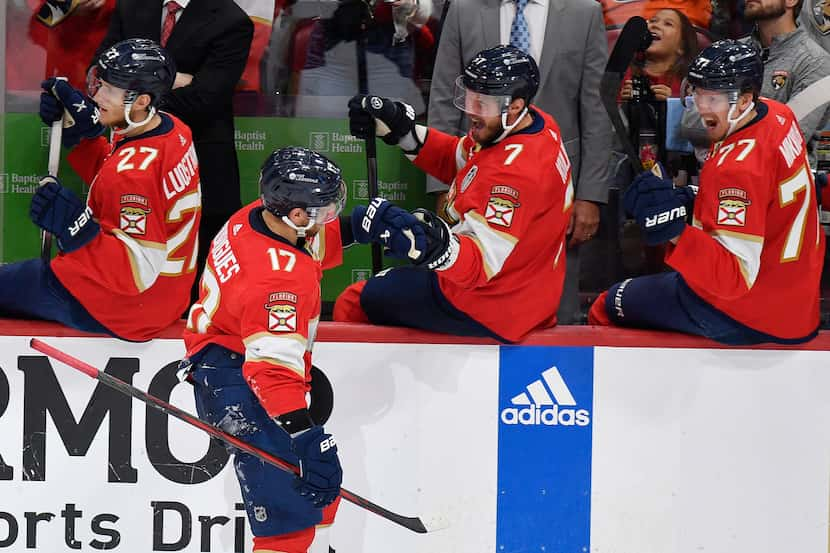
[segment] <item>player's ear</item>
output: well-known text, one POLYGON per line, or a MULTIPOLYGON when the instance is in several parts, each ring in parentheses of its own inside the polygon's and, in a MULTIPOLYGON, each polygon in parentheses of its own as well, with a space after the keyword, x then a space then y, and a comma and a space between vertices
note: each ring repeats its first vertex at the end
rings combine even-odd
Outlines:
POLYGON ((305 209, 299 207, 295 207, 290 210, 288 214, 289 219, 297 226, 305 226, 308 222, 309 217, 305 209))
POLYGON ((738 108, 740 113, 741 113, 754 101, 754 96, 753 92, 749 91, 741 94, 739 98, 738 108))
POLYGON ((521 98, 514 98, 508 107, 508 115, 518 116, 526 105, 525 99, 521 98))
POLYGON ((148 109, 152 99, 150 95, 145 93, 146 94, 139 94, 135 101, 133 103, 134 107, 138 109, 144 110, 148 109))

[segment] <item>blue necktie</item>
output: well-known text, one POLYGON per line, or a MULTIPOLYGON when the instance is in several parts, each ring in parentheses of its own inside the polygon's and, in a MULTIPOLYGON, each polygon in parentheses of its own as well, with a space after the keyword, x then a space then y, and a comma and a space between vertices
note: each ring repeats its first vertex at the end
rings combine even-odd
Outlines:
POLYGON ((515 0, 516 8, 516 13, 511 27, 510 38, 510 45, 511 45, 529 54, 530 46, 530 38, 528 25, 524 14, 524 10, 529 0, 515 0))

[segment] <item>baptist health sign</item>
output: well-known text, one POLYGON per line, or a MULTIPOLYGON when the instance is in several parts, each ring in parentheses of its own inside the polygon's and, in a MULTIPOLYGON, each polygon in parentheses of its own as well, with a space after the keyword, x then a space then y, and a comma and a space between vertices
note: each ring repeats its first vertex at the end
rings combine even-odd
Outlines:
MULTIPOLYGON (((343 501, 331 533, 334 550, 349 553, 734 553, 827 553, 830 495, 830 352, 630 348, 590 348, 323 342, 315 344, 315 361, 335 387, 335 409, 325 428, 337 438, 346 488, 403 515, 447 519, 448 529, 417 535, 343 501)), ((251 541, 230 459, 223 447, 202 434, 27 348, 28 337, 0 337, 0 553, 37 550, 52 553, 95 551, 212 553, 251 552, 251 541)), ((133 344, 106 338, 43 338, 46 342, 193 413, 192 389, 174 376, 183 348, 178 339, 133 344)))

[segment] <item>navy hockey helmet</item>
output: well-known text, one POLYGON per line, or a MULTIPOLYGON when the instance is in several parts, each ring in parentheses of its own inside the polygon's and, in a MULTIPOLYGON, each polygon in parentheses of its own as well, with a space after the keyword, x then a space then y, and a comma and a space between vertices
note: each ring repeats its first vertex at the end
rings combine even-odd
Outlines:
POLYGON ((736 91, 740 93, 753 92, 754 97, 759 95, 762 86, 764 67, 759 53, 753 46, 737 41, 728 39, 715 42, 700 52, 690 65, 687 77, 687 82, 694 87, 707 90, 736 91))
POLYGON ((539 69, 533 57, 519 49, 508 45, 500 45, 480 52, 470 61, 456 81, 455 105, 463 111, 477 115, 489 116, 498 115, 515 99, 522 98, 528 105, 537 93, 540 81, 539 69), (493 113, 494 102, 498 108, 498 113, 493 113))
POLYGON ((279 217, 287 216, 292 209, 301 208, 307 211, 311 220, 310 224, 324 224, 336 219, 344 206, 346 197, 346 190, 340 169, 326 157, 314 151, 300 147, 285 147, 271 153, 262 166, 259 183, 261 198, 265 209, 279 217))
POLYGON ((175 62, 167 51, 152 40, 134 38, 118 42, 100 54, 91 69, 88 78, 89 95, 94 96, 102 81, 114 86, 128 91, 125 103, 132 103, 138 95, 146 93, 152 98, 151 106, 157 106, 162 96, 172 89, 176 74, 175 62))

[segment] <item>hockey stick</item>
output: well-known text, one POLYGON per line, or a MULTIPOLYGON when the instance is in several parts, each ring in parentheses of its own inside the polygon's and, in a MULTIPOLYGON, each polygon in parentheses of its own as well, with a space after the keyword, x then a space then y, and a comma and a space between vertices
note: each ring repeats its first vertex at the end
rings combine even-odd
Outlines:
MULTIPOLYGON (((36 338, 31 338, 30 347, 79 371, 126 395, 136 398, 160 411, 206 432, 211 436, 260 459, 286 472, 299 475, 298 467, 253 446, 201 420, 197 417, 100 370, 36 338)), ((446 520, 439 516, 424 520, 418 517, 407 517, 388 510, 342 487, 340 497, 368 511, 417 533, 427 533, 445 528, 449 525, 446 520)))
MULTIPOLYGON (((59 119, 51 124, 49 148, 47 170, 49 175, 57 178, 60 161, 60 153, 63 124, 63 119, 59 119)), ((41 230, 41 258, 44 263, 48 263, 51 258, 52 242, 52 234, 45 230, 41 230)))
POLYGON ((624 26, 609 57, 600 85, 600 98, 633 169, 635 174, 639 174, 643 169, 637 149, 633 145, 620 115, 617 99, 622 83, 622 79, 634 57, 635 53, 647 47, 650 40, 650 35, 646 21, 642 17, 636 16, 629 19, 624 26))
MULTIPOLYGON (((366 35, 368 23, 373 17, 372 4, 366 0, 357 0, 364 2, 366 11, 361 26, 361 32, 356 41, 356 48, 359 94, 365 95, 369 94, 368 87, 368 76, 366 51, 367 47, 367 39, 366 35)), ((379 193, 378 184, 376 136, 371 132, 365 140, 366 146, 367 179, 368 183, 368 194, 370 199, 377 197, 379 193)), ((382 260, 380 244, 372 243, 371 249, 372 275, 376 274, 382 270, 382 260)))

